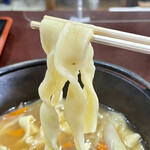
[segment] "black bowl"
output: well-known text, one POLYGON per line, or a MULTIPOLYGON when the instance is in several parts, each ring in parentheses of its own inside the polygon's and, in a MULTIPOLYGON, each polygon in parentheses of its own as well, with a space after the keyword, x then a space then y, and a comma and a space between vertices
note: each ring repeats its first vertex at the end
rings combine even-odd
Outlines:
MULTIPOLYGON (((135 126, 137 131, 141 134, 145 142, 146 149, 150 149, 150 84, 137 75, 130 71, 118 66, 103 62, 95 61, 96 71, 94 79, 94 86, 99 99, 101 103, 118 111, 123 113, 127 117, 131 124, 135 126)), ((46 69, 46 63, 45 59, 29 61, 13 65, 5 67, 0 69, 0 114, 2 114, 10 108, 16 106, 18 106, 20 102, 25 102, 37 99, 39 98, 38 93, 38 87, 44 77, 46 69)))

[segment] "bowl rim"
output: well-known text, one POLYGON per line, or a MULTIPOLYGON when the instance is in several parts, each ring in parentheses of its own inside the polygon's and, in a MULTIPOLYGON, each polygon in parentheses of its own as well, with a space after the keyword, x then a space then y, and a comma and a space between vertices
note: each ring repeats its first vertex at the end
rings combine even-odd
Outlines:
MULTIPOLYGON (((129 79, 135 83, 139 84, 145 88, 145 90, 149 90, 150 92, 150 83, 135 73, 127 69, 117 65, 102 61, 96 60, 94 60, 94 63, 97 68, 100 68, 105 70, 106 69, 113 72, 118 74, 118 73, 129 80, 129 79)), ((17 63, 6 66, 0 68, 0 77, 9 73, 10 73, 23 69, 31 67, 46 65, 46 58, 41 58, 43 59, 39 59, 29 60, 17 63)))

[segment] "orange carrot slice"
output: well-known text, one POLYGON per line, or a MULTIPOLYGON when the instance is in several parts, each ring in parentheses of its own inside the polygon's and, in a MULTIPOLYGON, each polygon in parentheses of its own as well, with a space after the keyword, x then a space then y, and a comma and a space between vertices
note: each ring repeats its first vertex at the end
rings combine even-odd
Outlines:
POLYGON ((20 129, 13 130, 8 133, 8 135, 15 137, 19 137, 18 138, 22 136, 23 136, 24 131, 21 127, 20 129))
POLYGON ((66 142, 63 146, 63 148, 69 148, 73 146, 71 142, 70 141, 66 142))
POLYGON ((27 107, 22 107, 24 108, 17 109, 17 110, 12 112, 5 115, 6 118, 12 116, 18 116, 26 112, 29 108, 27 107))
POLYGON ((106 144, 101 142, 97 145, 97 150, 107 150, 106 144))

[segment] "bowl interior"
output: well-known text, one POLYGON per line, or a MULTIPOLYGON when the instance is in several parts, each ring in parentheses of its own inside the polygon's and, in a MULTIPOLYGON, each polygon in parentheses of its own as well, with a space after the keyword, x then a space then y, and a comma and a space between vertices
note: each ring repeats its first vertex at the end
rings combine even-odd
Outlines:
MULTIPOLYGON (((98 96, 100 103, 101 103, 118 111, 123 113, 128 120, 135 126, 137 131, 141 134, 143 138, 146 143, 146 148, 150 150, 150 97, 140 88, 130 81, 108 70, 104 70, 103 68, 97 68, 94 79, 94 87, 98 96)), ((42 63, 37 65, 31 64, 28 66, 21 67, 18 69, 12 69, 11 71, 0 76, 0 115, 6 111, 10 108, 14 106, 18 106, 21 102, 25 102, 37 99, 39 98, 38 93, 38 87, 43 79, 45 74, 46 69, 46 65, 42 63)))

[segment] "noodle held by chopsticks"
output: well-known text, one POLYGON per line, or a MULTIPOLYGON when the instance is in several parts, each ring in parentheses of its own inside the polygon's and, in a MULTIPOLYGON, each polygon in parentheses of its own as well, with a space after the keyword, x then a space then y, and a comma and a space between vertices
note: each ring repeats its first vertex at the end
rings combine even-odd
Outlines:
POLYGON ((95 69, 93 61, 93 49, 90 42, 90 38, 93 33, 93 30, 84 27, 80 25, 75 25, 69 22, 65 23, 59 22, 52 20, 43 19, 40 25, 40 32, 43 49, 44 49, 47 55, 47 71, 44 79, 39 88, 39 93, 41 98, 43 102, 40 113, 42 126, 45 136, 46 145, 47 149, 58 149, 57 140, 59 132, 59 119, 55 108, 61 100, 59 98, 61 94, 63 87, 68 80, 70 82, 66 99, 64 103, 64 115, 67 122, 71 129, 76 147, 79 150, 85 149, 84 140, 84 133, 90 133, 95 131, 97 124, 98 104, 98 100, 92 85, 95 69), (81 72, 81 79, 84 85, 84 88, 81 87, 78 81, 78 76, 81 72))

